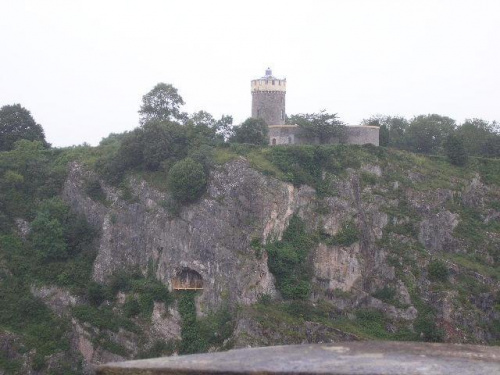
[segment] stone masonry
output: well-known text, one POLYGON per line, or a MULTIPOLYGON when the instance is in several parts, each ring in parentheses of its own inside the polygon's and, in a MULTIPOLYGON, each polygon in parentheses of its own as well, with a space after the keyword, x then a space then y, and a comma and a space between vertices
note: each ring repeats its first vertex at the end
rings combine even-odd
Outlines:
MULTIPOLYGON (((298 144, 334 144, 339 143, 339 139, 333 138, 328 140, 312 139, 305 138, 301 133, 301 128, 296 125, 285 125, 286 113, 285 109, 286 85, 286 79, 280 79, 273 76, 270 67, 266 71, 265 76, 251 81, 252 105, 252 118, 262 118, 269 126, 269 145, 275 145, 298 144)), ((379 128, 372 126, 347 126, 347 138, 344 142, 348 144, 368 144, 379 145, 379 128)))

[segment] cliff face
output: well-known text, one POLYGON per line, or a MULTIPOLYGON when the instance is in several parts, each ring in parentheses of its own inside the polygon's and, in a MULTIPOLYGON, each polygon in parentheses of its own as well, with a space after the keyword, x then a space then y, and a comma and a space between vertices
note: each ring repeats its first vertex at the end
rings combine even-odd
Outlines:
MULTIPOLYGON (((131 194, 124 199, 122 190, 101 183, 106 196, 106 202, 95 202, 85 192, 85 183, 96 176, 76 163, 71 164, 63 195, 73 210, 80 213, 101 230, 93 274, 95 280, 105 284, 115 272, 139 267, 143 274, 151 273, 169 288, 185 273, 202 276, 203 290, 196 298, 198 316, 204 316, 226 304, 240 307, 232 340, 236 346, 357 339, 365 337, 303 318, 300 322, 264 320, 252 306, 264 298, 279 303, 281 297, 267 263, 267 253, 256 251, 255 243, 264 244, 280 240, 293 215, 300 217, 310 233, 320 233, 309 256, 312 272, 310 303, 330 305, 341 317, 355 321, 357 308, 379 311, 388 320, 384 329, 391 334, 403 329, 418 335, 417 326, 425 311, 434 311, 431 319, 443 332, 445 342, 490 342, 498 339, 498 333, 492 327, 500 318, 496 305, 499 285, 494 273, 495 255, 500 247, 498 199, 500 194, 499 186, 483 184, 479 175, 451 177, 446 185, 433 187, 433 177, 419 172, 416 168, 396 166, 392 163, 371 163, 337 176, 325 173, 323 179, 333 194, 320 195, 310 186, 297 187, 259 172, 241 157, 212 169, 206 194, 197 203, 182 207, 176 212, 169 207, 169 193, 157 190, 137 176, 128 181, 131 194), (484 237, 480 247, 474 248, 474 242, 463 235, 469 225, 477 225, 484 237), (350 241, 338 241, 348 224, 354 226, 356 236, 350 241), (443 278, 432 269, 437 259, 445 270, 443 278), (481 259, 481 264, 471 264, 471 255, 481 259)), ((146 325, 153 338, 165 340, 180 338, 180 320, 175 303, 170 309, 155 303, 152 319, 146 325)), ((73 318, 76 348, 89 364, 109 359, 90 338, 93 328, 81 325, 73 318)), ((130 349, 119 357, 133 357, 140 349, 137 337, 120 332, 115 341, 130 349)), ((44 298, 55 310, 58 306, 44 298)), ((265 307, 261 314, 269 314, 265 307)))
POLYGON ((138 266, 144 273, 153 265, 156 278, 168 285, 185 269, 197 272, 203 278, 203 290, 199 302, 203 309, 214 309, 221 304, 223 298, 228 298, 232 303, 249 304, 256 302, 261 294, 276 294, 272 276, 269 272, 265 257, 257 258, 249 243, 254 238, 279 238, 290 216, 296 211, 307 205, 313 198, 314 192, 307 188, 298 189, 274 179, 267 178, 249 167, 248 163, 242 159, 225 165, 212 173, 206 196, 198 203, 182 208, 178 215, 171 215, 165 206, 168 199, 167 194, 154 190, 145 182, 134 179, 129 182, 136 202, 129 203, 120 199, 118 193, 112 188, 106 188, 107 197, 111 204, 107 207, 90 199, 83 191, 86 174, 77 164, 72 166, 64 191, 65 198, 75 210, 85 214, 89 221, 103 229, 94 268, 94 278, 103 283, 108 276, 117 271, 138 266))

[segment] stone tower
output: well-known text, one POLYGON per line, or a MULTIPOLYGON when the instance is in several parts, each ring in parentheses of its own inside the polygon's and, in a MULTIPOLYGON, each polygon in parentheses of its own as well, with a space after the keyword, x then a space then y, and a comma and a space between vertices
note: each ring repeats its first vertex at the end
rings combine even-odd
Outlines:
POLYGON ((270 68, 268 68, 264 77, 257 79, 251 81, 252 103, 252 118, 261 118, 269 125, 281 125, 285 124, 285 118, 286 114, 285 109, 286 79, 279 79, 273 76, 270 68))

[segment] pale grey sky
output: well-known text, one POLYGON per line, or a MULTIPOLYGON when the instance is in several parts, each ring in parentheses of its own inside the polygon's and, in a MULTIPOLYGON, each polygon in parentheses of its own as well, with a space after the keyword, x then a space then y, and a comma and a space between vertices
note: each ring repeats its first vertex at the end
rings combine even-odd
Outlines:
POLYGON ((269 65, 275 75, 287 78, 287 114, 314 112, 322 109, 338 113, 341 119, 353 125, 377 113, 408 116, 431 113, 447 115, 459 121, 473 117, 500 121, 500 0, 365 0, 253 1, 98 0, 0 0, 0 105, 19 103, 31 111, 36 121, 44 127, 48 141, 59 147, 87 142, 95 145, 111 132, 122 132, 138 126, 138 111, 142 96, 160 82, 170 83, 177 87, 187 104, 184 110, 191 112, 203 109, 218 117, 223 114, 233 115, 237 123, 250 116, 250 80, 262 76, 269 65))

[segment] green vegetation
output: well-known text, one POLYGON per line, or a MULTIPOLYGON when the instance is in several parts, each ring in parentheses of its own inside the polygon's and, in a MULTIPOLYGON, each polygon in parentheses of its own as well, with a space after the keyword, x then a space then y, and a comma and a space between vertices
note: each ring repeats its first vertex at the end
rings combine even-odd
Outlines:
POLYGON ((158 83, 153 89, 143 96, 141 107, 139 111, 141 124, 147 124, 148 122, 163 121, 182 120, 187 115, 180 112, 180 107, 185 104, 182 98, 178 93, 178 90, 170 84, 158 83))
POLYGON ((167 287, 151 275, 145 278, 139 271, 122 271, 114 274, 110 279, 107 286, 102 293, 108 298, 114 298, 118 292, 130 293, 129 299, 126 301, 124 309, 129 313, 136 312, 133 316, 140 314, 144 317, 150 317, 154 306, 154 302, 163 302, 167 305, 174 301, 167 287))
POLYGON ((445 150, 446 155, 448 158, 451 164, 458 166, 462 166, 466 165, 468 159, 468 155, 465 147, 463 139, 453 134, 448 136, 443 145, 445 150))
POLYGON ((337 114, 330 114, 323 110, 318 113, 292 115, 287 121, 287 123, 299 125, 302 129, 306 138, 310 139, 312 141, 318 141, 323 144, 328 142, 333 138, 337 138, 341 144, 347 140, 347 133, 345 124, 339 120, 337 114))
MULTIPOLYGON (((109 135, 97 148, 86 145, 61 149, 48 148, 42 129, 20 105, 1 107, 0 115, 0 331, 13 333, 20 339, 19 352, 35 350, 34 369, 45 369, 45 356, 68 352, 70 324, 67 319, 55 316, 34 293, 41 286, 60 286, 87 302, 73 307, 73 317, 100 330, 93 341, 104 349, 122 355, 127 355, 127 349, 117 344, 113 335, 121 329, 133 332, 146 343, 142 327, 151 319, 155 301, 170 304, 177 300, 182 319, 181 342, 151 342, 139 356, 146 357, 178 352, 191 353, 230 347, 236 312, 225 306, 202 318, 196 317, 195 292, 179 292, 174 296, 149 271, 146 277, 137 271, 118 272, 103 284, 92 281, 92 267, 96 256, 95 241, 99 230, 69 208, 60 198, 69 163, 74 161, 97 174, 84 183, 85 193, 93 200, 110 207, 105 192, 110 184, 117 188, 122 199, 129 203, 137 202, 130 183, 141 178, 157 189, 172 193, 161 205, 173 215, 178 215, 184 204, 195 201, 204 194, 211 170, 242 156, 258 171, 297 186, 308 185, 314 188, 319 199, 315 212, 324 215, 329 213, 331 205, 321 206, 322 198, 335 197, 344 192, 347 179, 353 188, 356 199, 386 198, 389 223, 377 244, 384 252, 398 279, 403 280, 419 313, 412 330, 408 323, 390 319, 378 310, 351 307, 341 311, 325 301, 308 302, 312 289, 311 251, 319 239, 328 245, 349 246, 361 239, 358 217, 350 217, 334 237, 308 229, 299 217, 293 216, 281 240, 262 245, 262 238, 255 238, 251 245, 258 258, 267 250, 269 268, 276 278, 276 285, 286 302, 275 302, 266 294, 255 307, 242 308, 266 328, 286 331, 293 342, 304 342, 300 328, 307 320, 357 335, 361 339, 376 339, 441 341, 445 336, 435 310, 421 297, 425 292, 439 293, 452 288, 458 292, 458 300, 467 313, 478 311, 471 297, 492 291, 488 283, 474 273, 500 281, 499 221, 494 219, 485 223, 485 210, 467 207, 458 193, 478 172, 482 182, 492 186, 500 184, 499 140, 498 124, 471 119, 458 126, 449 118, 435 115, 419 116, 410 121, 400 118, 379 118, 381 142, 390 148, 368 146, 340 145, 260 147, 267 143, 267 124, 251 118, 233 131, 229 115, 217 120, 203 110, 190 115, 181 111, 183 100, 172 85, 159 84, 143 98, 140 127, 130 132, 109 135), (413 209, 407 192, 417 195, 430 189, 451 189, 455 195, 446 208, 460 217, 454 235, 464 253, 428 253, 417 239, 422 213, 413 209), (365 171, 370 164, 380 166, 383 172, 381 177, 365 171), (124 303, 115 299, 119 291, 127 294, 124 303), (436 155, 428 156, 399 151, 395 148, 436 155)), ((311 138, 342 137, 343 127, 335 115, 320 113, 294 116, 311 138)), ((393 283, 374 291, 372 296, 401 309, 393 283)), ((20 361, 8 359, 0 352, 0 367, 11 372, 19 371, 20 361)), ((492 193, 484 198, 485 208, 499 211, 498 197, 492 193)), ((328 298, 353 299, 351 292, 329 291, 328 298)), ((498 320, 494 320, 486 327, 497 338, 500 331, 498 320)), ((111 222, 116 225, 121 219, 113 212, 111 222)))
POLYGON ((207 178, 202 164, 190 158, 186 158, 173 165, 168 174, 169 180, 168 184, 173 197, 180 202, 192 202, 199 198, 205 189, 207 178))
POLYGON ((0 108, 0 151, 8 151, 14 149, 16 142, 20 140, 38 141, 45 147, 50 146, 46 143, 43 128, 35 122, 29 111, 18 104, 6 105, 0 108))
POLYGON ((349 246, 356 242, 358 242, 360 238, 360 234, 355 222, 351 220, 343 223, 341 228, 339 232, 334 236, 326 236, 324 242, 329 245, 344 246, 349 246))
POLYGON ((110 307, 97 308, 90 305, 80 305, 74 307, 72 311, 75 318, 83 322, 86 322, 97 328, 102 329, 109 330, 113 332, 118 332, 119 328, 123 328, 129 331, 138 333, 139 329, 133 322, 113 312, 110 307))
POLYGON ((449 156, 452 163, 456 165, 464 165, 468 155, 487 157, 500 157, 500 124, 496 122, 489 122, 479 119, 468 119, 463 123, 457 125, 453 119, 435 114, 417 116, 409 120, 402 117, 378 116, 363 120, 364 125, 380 126, 380 145, 406 150, 413 152, 431 154, 444 154, 449 156))
POLYGON ((179 350, 180 354, 189 354, 203 352, 208 349, 208 343, 204 337, 200 333, 200 328, 197 320, 195 299, 196 293, 195 291, 182 291, 184 292, 179 292, 178 305, 179 312, 182 318, 181 339, 182 339, 179 350))
POLYGON ((289 225, 284 233, 281 241, 274 242, 267 245, 266 249, 268 253, 268 265, 270 270, 276 278, 277 287, 285 299, 306 299, 309 295, 311 288, 310 280, 312 276, 309 259, 309 253, 314 243, 312 237, 306 233, 304 224, 299 217, 293 216, 290 220, 289 225))
POLYGON ((395 301, 396 291, 393 287, 389 286, 384 286, 383 288, 379 289, 373 293, 372 294, 373 297, 379 299, 384 302, 394 305, 395 301))
POLYGON ((21 335, 24 345, 30 349, 36 348, 37 354, 41 357, 59 352, 63 352, 69 350, 69 342, 66 332, 69 327, 69 323, 58 318, 37 298, 32 295, 28 286, 17 279, 13 277, 2 278, 0 285, 0 299, 2 302, 0 305, 0 331, 5 330, 21 335))
POLYGON ((196 315, 196 306, 195 299, 197 291, 177 291, 178 308, 182 319, 181 336, 181 341, 179 345, 179 354, 188 354, 205 352, 212 347, 230 349, 230 343, 226 342, 231 336, 234 328, 232 315, 227 306, 222 306, 217 312, 213 313, 202 319, 198 319, 196 315))
POLYGON ((443 262, 438 260, 435 260, 430 262, 427 269, 428 271, 429 279, 432 281, 446 282, 447 281, 449 276, 449 272, 448 268, 443 262))
MULTIPOLYGON (((304 322, 311 322, 319 323, 326 328, 337 330, 341 332, 353 335, 359 339, 370 340, 421 341, 419 335, 409 329, 408 325, 397 321, 393 322, 393 328, 390 332, 386 327, 390 320, 381 312, 373 309, 359 308, 347 311, 341 311, 334 305, 324 301, 315 302, 295 300, 291 301, 268 303, 260 303, 242 309, 241 313, 243 317, 247 316, 259 323, 264 332, 273 332, 269 336, 271 340, 277 340, 270 344, 279 344, 284 341, 290 344, 295 343, 300 344, 308 339, 304 322)), ((339 339, 333 336, 334 340, 339 339)))
POLYGON ((91 179, 92 180, 87 181, 85 187, 85 191, 89 197, 98 202, 100 202, 104 204, 106 203, 106 196, 99 180, 95 178, 91 179))
POLYGON ((268 140, 268 124, 266 124, 264 120, 260 119, 249 118, 243 122, 240 126, 234 128, 234 135, 230 139, 231 142, 240 143, 245 143, 257 145, 267 145, 269 141, 268 140))

